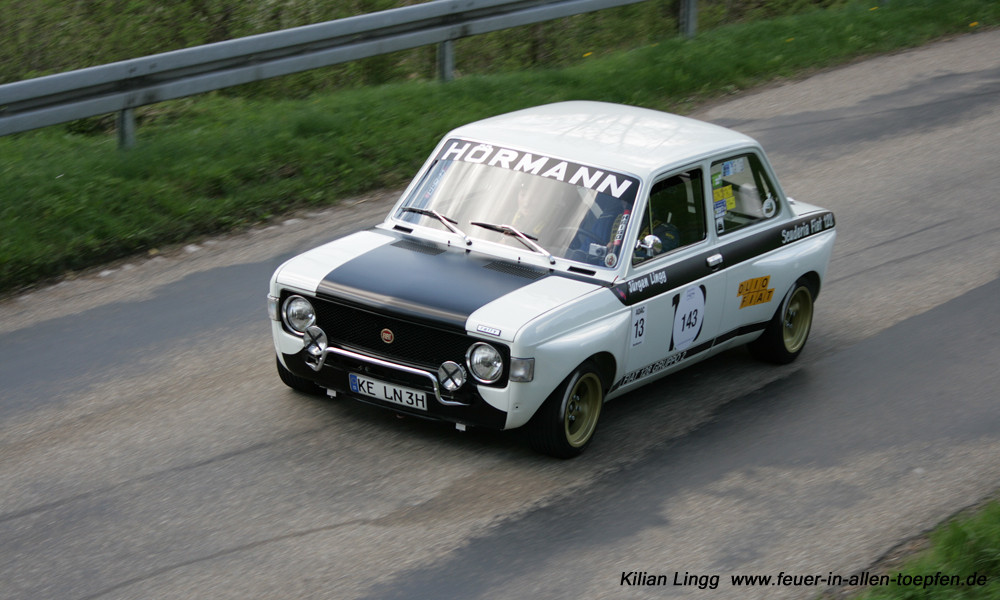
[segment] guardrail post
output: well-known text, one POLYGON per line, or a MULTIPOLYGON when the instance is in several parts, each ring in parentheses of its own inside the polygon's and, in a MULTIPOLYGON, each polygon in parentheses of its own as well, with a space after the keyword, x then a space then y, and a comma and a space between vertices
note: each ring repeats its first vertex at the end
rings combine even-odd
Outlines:
POLYGON ((679 23, 681 32, 685 37, 690 38, 695 37, 697 30, 697 0, 680 0, 680 14, 679 23))
POLYGON ((119 149, 126 149, 131 148, 135 145, 136 131, 134 108, 127 108, 117 112, 116 125, 119 149))
POLYGON ((447 40, 438 44, 437 60, 438 68, 438 75, 440 80, 445 82, 450 81, 454 78, 454 44, 453 40, 447 40))

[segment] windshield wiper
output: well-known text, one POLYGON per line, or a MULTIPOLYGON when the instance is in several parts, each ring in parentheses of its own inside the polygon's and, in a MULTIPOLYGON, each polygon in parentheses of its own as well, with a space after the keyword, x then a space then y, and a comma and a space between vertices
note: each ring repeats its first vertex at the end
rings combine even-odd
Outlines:
POLYGON ((471 245, 471 240, 468 235, 456 227, 457 221, 449 218, 434 210, 408 206, 401 209, 405 212, 411 212, 426 216, 434 217, 444 225, 447 229, 456 234, 461 236, 467 245, 471 245))
POLYGON ((512 226, 504 224, 498 225, 490 223, 478 222, 470 222, 470 224, 508 235, 516 238, 529 249, 546 257, 551 265, 556 263, 555 259, 551 253, 536 243, 537 239, 524 233, 512 226))

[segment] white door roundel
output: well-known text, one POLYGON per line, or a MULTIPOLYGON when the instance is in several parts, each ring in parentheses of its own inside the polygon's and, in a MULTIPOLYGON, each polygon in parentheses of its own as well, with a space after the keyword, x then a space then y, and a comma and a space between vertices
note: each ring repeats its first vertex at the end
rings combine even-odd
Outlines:
POLYGON ((695 286, 683 291, 678 298, 675 313, 673 331, 673 351, 681 351, 687 349, 694 342, 701 330, 705 311, 705 293, 703 287, 695 286))

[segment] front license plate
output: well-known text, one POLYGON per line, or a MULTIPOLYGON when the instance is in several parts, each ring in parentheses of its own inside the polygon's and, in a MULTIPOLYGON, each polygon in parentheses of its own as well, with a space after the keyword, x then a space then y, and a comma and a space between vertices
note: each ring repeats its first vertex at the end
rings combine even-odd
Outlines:
POLYGON ((350 389, 355 393, 400 405, 408 408, 427 411, 427 396, 425 392, 397 386, 374 379, 351 373, 349 375, 350 389))

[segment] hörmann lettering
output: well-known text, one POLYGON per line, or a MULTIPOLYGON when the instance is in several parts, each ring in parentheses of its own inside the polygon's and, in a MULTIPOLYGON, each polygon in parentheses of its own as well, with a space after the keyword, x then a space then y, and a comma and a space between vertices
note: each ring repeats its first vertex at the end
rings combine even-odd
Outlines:
POLYGON ((523 172, 594 190, 600 193, 607 193, 619 199, 631 199, 638 187, 638 182, 634 178, 621 174, 607 172, 596 168, 557 159, 525 153, 512 149, 460 140, 450 140, 438 156, 439 160, 454 160, 487 165, 519 172, 523 172))

